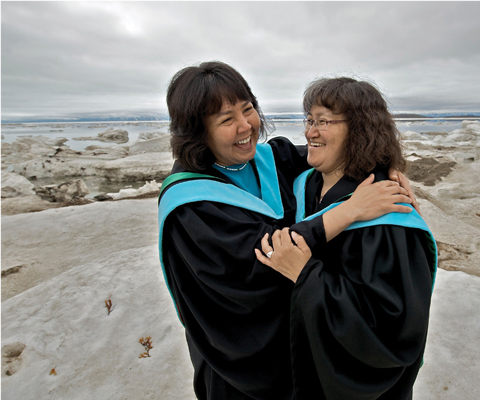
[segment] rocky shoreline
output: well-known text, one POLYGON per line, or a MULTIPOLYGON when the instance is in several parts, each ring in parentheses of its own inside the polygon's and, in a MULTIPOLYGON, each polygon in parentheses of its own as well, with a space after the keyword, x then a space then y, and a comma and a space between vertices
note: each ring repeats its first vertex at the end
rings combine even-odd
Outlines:
MULTIPOLYGON (((123 199, 147 198, 157 196, 163 179, 170 173, 173 161, 169 146, 169 134, 158 130, 140 133, 137 140, 131 144, 117 142, 128 142, 128 131, 102 125, 106 130, 97 135, 96 140, 112 142, 110 146, 87 146, 84 151, 74 151, 65 145, 66 138, 51 139, 44 136, 23 136, 10 143, 2 143, 2 216, 41 211, 53 208, 85 205, 100 201, 115 201, 123 199), (90 191, 82 179, 96 177, 114 182, 141 181, 146 183, 137 189, 123 189, 116 193, 102 193, 90 199, 85 197, 90 191), (59 185, 36 186, 35 181, 50 178, 62 181, 59 185)), ((403 132, 403 145, 408 164, 407 174, 417 197, 421 200, 422 212, 439 243, 441 267, 445 269, 458 270, 480 276, 480 121, 462 121, 461 128, 448 132, 403 132)))
MULTIPOLYGON (((84 151, 75 151, 65 144, 66 138, 51 139, 44 136, 23 136, 10 143, 2 143, 2 215, 12 215, 25 212, 32 212, 72 205, 81 205, 114 198, 103 192, 98 198, 90 199, 84 198, 90 191, 81 178, 94 177, 112 182, 128 182, 133 181, 150 183, 149 190, 158 192, 159 184, 170 172, 173 162, 169 146, 169 135, 160 131, 140 133, 137 141, 131 145, 120 144, 128 141, 128 132, 122 129, 109 128, 95 137, 75 138, 117 143, 110 146, 87 146, 84 151), (35 185, 37 180, 44 180, 48 178, 63 182, 57 185, 39 186, 35 185)), ((145 190, 140 190, 139 195, 145 195, 145 190)))

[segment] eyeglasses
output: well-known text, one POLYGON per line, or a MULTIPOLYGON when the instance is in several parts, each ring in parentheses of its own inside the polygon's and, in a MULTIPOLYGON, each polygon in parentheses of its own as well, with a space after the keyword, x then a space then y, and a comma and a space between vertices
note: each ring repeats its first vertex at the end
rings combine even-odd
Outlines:
POLYGON ((347 122, 347 120, 329 120, 321 119, 317 120, 316 118, 315 120, 309 119, 304 119, 303 122, 306 129, 310 129, 314 124, 319 130, 325 130, 328 128, 328 124, 335 124, 343 122, 347 122))

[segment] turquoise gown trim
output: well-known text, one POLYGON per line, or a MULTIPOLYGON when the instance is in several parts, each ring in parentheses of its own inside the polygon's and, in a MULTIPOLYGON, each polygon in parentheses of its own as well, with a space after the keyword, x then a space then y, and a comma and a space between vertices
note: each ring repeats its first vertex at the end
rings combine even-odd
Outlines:
MULTIPOLYGON (((410 204, 404 203, 398 203, 412 208, 412 212, 408 213, 401 213, 395 212, 389 213, 377 218, 367 221, 361 221, 355 222, 344 230, 349 230, 380 225, 394 225, 423 230, 426 234, 428 238, 429 249, 434 257, 434 264, 432 274, 432 291, 434 285, 438 263, 438 251, 436 242, 431 231, 426 223, 417 211, 410 204)), ((324 209, 305 218, 305 192, 308 179, 315 170, 311 169, 304 172, 297 177, 294 183, 294 192, 297 200, 296 221, 310 220, 319 216, 332 209, 344 201, 333 203, 324 209)))
MULTIPOLYGON (((159 257, 165 281, 175 306, 180 321, 182 321, 171 289, 167 279, 163 259, 162 240, 165 221, 169 214, 178 207, 185 204, 202 201, 209 201, 231 205, 258 213, 273 219, 282 219, 284 215, 283 205, 281 195, 272 148, 267 144, 258 144, 254 158, 261 184, 261 199, 234 185, 225 183, 205 177, 198 179, 179 182, 165 190, 161 191, 162 196, 160 200, 158 216, 159 236, 159 257)), ((168 176, 169 181, 175 180, 173 175, 168 176)))

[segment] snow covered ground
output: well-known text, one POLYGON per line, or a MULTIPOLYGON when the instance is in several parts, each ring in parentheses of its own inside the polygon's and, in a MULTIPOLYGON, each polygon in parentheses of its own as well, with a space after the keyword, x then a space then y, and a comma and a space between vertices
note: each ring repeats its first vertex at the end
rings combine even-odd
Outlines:
MULTIPOLYGON (((68 399, 194 399, 192 384, 193 373, 186 345, 183 328, 177 318, 159 266, 157 245, 156 198, 93 204, 55 209, 34 213, 2 217, 2 272, 23 264, 19 271, 2 278, 2 285, 11 279, 28 282, 18 294, 8 285, 1 287, 7 299, 2 302, 2 398, 7 400, 68 399), (145 350, 138 340, 151 335, 153 348, 148 358, 138 358, 145 350), (105 303, 108 299, 113 304, 110 316, 105 303)), ((480 385, 478 381, 480 353, 479 339, 480 325, 480 278, 461 272, 452 272, 439 269, 433 297, 430 329, 424 364, 415 387, 415 398, 423 400, 459 399, 472 400, 480 398, 480 385)), ((429 210, 429 202, 421 201, 422 209, 429 210)))

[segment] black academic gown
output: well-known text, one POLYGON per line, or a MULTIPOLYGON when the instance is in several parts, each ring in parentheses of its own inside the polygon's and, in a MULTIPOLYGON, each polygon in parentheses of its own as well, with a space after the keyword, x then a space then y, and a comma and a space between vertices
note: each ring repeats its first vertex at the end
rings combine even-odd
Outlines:
MULTIPOLYGON (((429 250, 425 233, 418 229, 389 225, 378 225, 343 232, 327 244, 319 235, 314 243, 308 235, 304 236, 314 255, 302 271, 293 289, 291 308, 291 341, 292 363, 296 400, 315 399, 344 400, 411 399, 412 388, 421 364, 426 341, 431 293, 434 257, 429 250)), ((321 174, 315 171, 307 185, 306 194, 306 211, 308 215, 318 211, 355 190, 357 183, 344 177, 329 190, 318 206, 319 194, 323 183, 321 174)), ((388 179, 386 171, 376 170, 376 180, 388 179)), ((300 224, 291 227, 302 235, 307 233, 300 224)))
MULTIPOLYGON (((293 391, 289 350, 289 307, 292 285, 290 281, 256 259, 254 248, 261 248, 260 242, 265 233, 294 224, 295 200, 292 189, 293 180, 301 172, 309 167, 306 161, 306 147, 295 147, 286 139, 276 138, 268 141, 273 150, 285 214, 283 220, 275 220, 248 210, 217 202, 203 201, 184 205, 174 210, 165 221, 163 244, 163 256, 166 277, 186 330, 186 335, 194 371, 194 388, 198 399, 263 399, 293 399, 293 391)), ((204 173, 228 179, 216 169, 212 168, 204 173)), ((171 173, 184 171, 178 163, 171 173)), ((315 222, 310 222, 311 230, 315 230, 315 222)), ((272 165, 272 175, 276 171, 272 165)))

